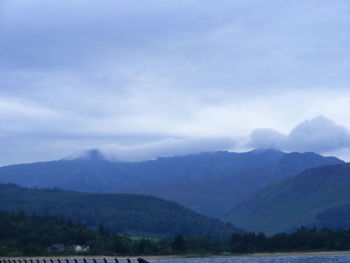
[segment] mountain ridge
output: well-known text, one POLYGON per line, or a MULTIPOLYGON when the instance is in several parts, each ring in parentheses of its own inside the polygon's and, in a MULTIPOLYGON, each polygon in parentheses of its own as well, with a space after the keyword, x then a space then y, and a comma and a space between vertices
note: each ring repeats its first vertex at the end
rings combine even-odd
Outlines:
POLYGON ((211 217, 222 218, 234 205, 265 185, 280 179, 300 172, 306 168, 328 164, 342 163, 342 161, 334 157, 325 157, 312 153, 285 153, 274 150, 256 150, 244 153, 218 152, 205 153, 182 156, 160 158, 156 160, 132 163, 126 162, 113 162, 96 149, 85 153, 81 156, 74 159, 7 166, 0 168, 0 182, 7 183, 14 183, 26 187, 49 188, 57 187, 63 189, 84 192, 109 193, 129 193, 153 195, 165 199, 177 202, 193 210, 211 217))

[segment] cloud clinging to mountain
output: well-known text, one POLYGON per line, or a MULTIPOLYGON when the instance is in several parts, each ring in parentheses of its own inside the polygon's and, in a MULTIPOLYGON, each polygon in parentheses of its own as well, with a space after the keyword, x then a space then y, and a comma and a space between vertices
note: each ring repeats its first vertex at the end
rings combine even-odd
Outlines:
POLYGON ((235 147, 235 143, 233 139, 225 138, 216 138, 208 139, 210 138, 202 139, 166 139, 151 143, 144 144, 132 146, 108 145, 101 148, 102 151, 113 159, 120 161, 140 161, 154 159, 161 157, 179 156, 184 155, 200 153, 205 152, 210 152, 233 149, 235 147))
POLYGON ((350 147, 350 132, 345 127, 338 125, 331 120, 323 116, 319 116, 310 120, 307 120, 299 124, 287 135, 285 135, 273 129, 257 129, 252 132, 251 137, 251 146, 259 148, 272 148, 290 151, 312 151, 322 153, 350 147))

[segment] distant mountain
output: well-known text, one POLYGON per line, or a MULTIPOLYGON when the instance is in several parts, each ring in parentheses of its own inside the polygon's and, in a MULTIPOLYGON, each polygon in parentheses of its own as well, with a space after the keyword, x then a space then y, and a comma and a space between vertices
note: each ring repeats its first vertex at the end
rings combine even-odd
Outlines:
POLYGON ((302 225, 313 225, 321 227, 331 226, 333 228, 349 225, 349 221, 350 209, 350 164, 341 164, 339 165, 327 166, 310 169, 298 175, 287 178, 279 182, 269 185, 236 206, 229 214, 227 219, 238 226, 250 231, 263 232, 270 234, 292 230, 302 225))
POLYGON ((280 151, 270 150, 257 150, 243 153, 217 152, 165 158, 160 158, 156 160, 135 163, 117 162, 111 161, 100 152, 96 150, 92 150, 76 158, 56 161, 0 167, 0 182, 7 183, 14 183, 26 187, 50 188, 55 187, 63 189, 85 192, 94 192, 115 193, 119 192, 128 193, 147 194, 174 201, 203 214, 213 217, 221 218, 239 202, 264 186, 288 176, 296 174, 308 168, 330 164, 343 163, 339 159, 332 157, 325 157, 312 153, 291 153, 287 154, 280 151))
POLYGON ((253 169, 272 162, 284 154, 278 151, 272 151, 240 153, 220 152, 208 153, 166 158, 160 158, 156 160, 132 163, 124 162, 114 162, 105 158, 103 154, 96 150, 92 150, 74 159, 69 159, 47 162, 13 165, 0 167, 0 182, 5 183, 14 183, 26 187, 35 187, 42 188, 57 187, 62 189, 89 192, 113 192, 130 187, 143 184, 167 184, 206 178, 212 178, 229 175, 236 172, 253 169))
POLYGON ((111 231, 128 235, 147 236, 174 236, 178 234, 185 236, 205 236, 215 238, 227 238, 233 233, 242 232, 229 224, 225 224, 218 220, 212 219, 198 214, 173 202, 167 201, 154 197, 141 195, 123 194, 91 194, 68 191, 64 191, 56 189, 46 190, 28 189, 6 184, 7 185, 0 185, 0 209, 12 212, 17 212, 22 211, 28 214, 37 213, 37 214, 70 217, 75 221, 79 220, 88 226, 97 228, 101 224, 105 226, 111 231))
MULTIPOLYGON (((306 169, 326 165, 344 163, 338 159, 333 157, 324 157, 314 153, 296 153, 280 154, 280 152, 275 152, 279 157, 272 160, 270 162, 259 167, 254 167, 222 176, 199 179, 177 183, 176 184, 160 185, 155 184, 149 185, 142 185, 124 190, 124 192, 154 195, 165 199, 175 201, 183 205, 201 213, 213 217, 223 219, 227 213, 238 203, 262 188, 262 187, 286 177, 300 173, 306 169)), ((258 156, 268 155, 273 152, 251 152, 246 154, 255 154, 258 156)))

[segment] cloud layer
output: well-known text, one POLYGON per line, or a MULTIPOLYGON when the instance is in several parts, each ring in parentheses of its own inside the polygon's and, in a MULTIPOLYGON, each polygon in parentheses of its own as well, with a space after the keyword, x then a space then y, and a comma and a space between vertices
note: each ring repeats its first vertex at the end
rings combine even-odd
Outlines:
POLYGON ((299 151, 303 152, 308 151, 323 153, 339 150, 350 147, 350 132, 344 127, 336 124, 331 120, 323 116, 319 116, 310 120, 307 120, 299 124, 287 135, 285 135, 273 129, 257 129, 252 132, 251 137, 251 146, 259 148, 271 148, 292 151, 299 151))
POLYGON ((193 154, 205 152, 210 152, 233 149, 235 147, 235 143, 233 139, 225 138, 217 138, 213 139, 166 139, 162 140, 152 143, 130 146, 106 145, 100 149, 111 158, 117 161, 139 161, 155 159, 159 157, 181 156, 182 155, 193 154))
MULTIPOLYGON (((246 143, 252 130, 258 127, 272 127, 279 131, 255 131, 251 137, 261 147, 277 147, 283 143, 285 148, 304 148, 296 142, 303 139, 303 131, 297 130, 287 146, 285 135, 298 123, 314 116, 323 115, 350 128, 348 111, 350 103, 350 33, 350 1, 344 0, 274 1, 223 0, 219 3, 208 0, 150 1, 142 0, 58 1, 36 0, 0 0, 0 165, 12 163, 55 159, 90 148, 116 147, 120 153, 120 158, 128 159, 129 155, 139 159, 147 156, 179 154, 208 149, 232 149, 232 144, 218 143, 225 138, 235 141, 234 149, 241 149, 246 143), (213 140, 216 146, 203 147, 203 143, 191 142, 205 140, 209 146, 213 140), (145 152, 139 156, 131 151, 145 152)), ((326 146, 317 138, 305 148, 320 149, 331 148, 332 143, 326 146)), ((334 143, 343 145, 343 139, 334 143)))

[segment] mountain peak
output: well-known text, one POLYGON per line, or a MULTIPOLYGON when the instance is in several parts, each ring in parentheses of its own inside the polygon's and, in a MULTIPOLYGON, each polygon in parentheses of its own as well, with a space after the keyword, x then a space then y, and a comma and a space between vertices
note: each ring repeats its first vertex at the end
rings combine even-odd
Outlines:
POLYGON ((92 150, 88 150, 82 153, 77 159, 78 160, 96 161, 105 161, 109 159, 102 153, 102 152, 97 149, 90 149, 92 150))
POLYGON ((283 154, 285 153, 281 151, 273 148, 256 148, 256 149, 251 151, 251 152, 256 153, 283 153, 283 154))

